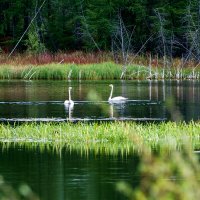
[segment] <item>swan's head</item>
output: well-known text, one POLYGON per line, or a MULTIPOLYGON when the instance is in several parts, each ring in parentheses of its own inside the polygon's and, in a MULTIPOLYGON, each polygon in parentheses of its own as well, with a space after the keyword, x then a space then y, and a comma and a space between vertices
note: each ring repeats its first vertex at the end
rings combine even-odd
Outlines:
POLYGON ((69 90, 72 90, 72 87, 69 87, 69 90))
POLYGON ((111 87, 113 87, 113 84, 108 85, 111 87))

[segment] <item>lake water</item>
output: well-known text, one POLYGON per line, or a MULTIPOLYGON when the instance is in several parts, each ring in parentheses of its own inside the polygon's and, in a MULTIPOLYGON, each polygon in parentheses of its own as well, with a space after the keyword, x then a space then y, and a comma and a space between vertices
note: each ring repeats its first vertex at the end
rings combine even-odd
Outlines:
POLYGON ((87 155, 81 155, 76 152, 71 152, 65 148, 58 154, 49 150, 45 150, 41 151, 38 149, 33 150, 22 147, 14 146, 8 148, 0 152, 0 174, 3 175, 6 181, 16 189, 20 184, 24 183, 28 184, 37 195, 44 200, 57 200, 78 199, 82 200, 86 199, 90 200, 99 199, 126 199, 116 189, 116 184, 120 181, 125 181, 134 185, 138 183, 137 169, 138 163, 138 155, 120 156, 116 156, 96 155, 92 152, 87 155))
POLYGON ((141 121, 162 121, 182 119, 186 121, 195 120, 199 120, 200 114, 200 81, 146 81, 70 81, 72 82, 64 81, 0 81, 0 121, 64 121, 68 120, 75 121, 89 121, 118 120, 141 121), (110 92, 109 83, 113 83, 114 87, 114 91, 113 96, 123 96, 129 99, 126 103, 118 104, 110 104, 107 102, 110 92), (74 108, 70 109, 65 107, 63 103, 65 99, 68 99, 68 87, 72 86, 72 98, 75 102, 74 108))
MULTIPOLYGON (((187 121, 200 119, 200 81, 112 81, 114 88, 113 96, 121 95, 129 99, 126 103, 118 104, 109 104, 107 101, 110 93, 110 89, 109 85, 111 81, 47 81, 0 81, 0 119, 1 123, 18 121, 59 121, 63 123, 68 120, 73 121, 101 121, 118 120, 141 121, 154 121, 183 120, 187 121), (72 98, 75 102, 74 107, 69 109, 63 105, 64 100, 68 98, 68 87, 72 86, 72 98)), ((28 148, 22 147, 15 145, 5 148, 0 143, 0 173, 5 179, 10 184, 15 188, 22 183, 27 183, 43 200, 86 199, 125 199, 120 193, 116 191, 116 184, 120 181, 125 181, 137 186, 139 180, 137 169, 139 161, 139 155, 120 155, 116 156, 102 155, 96 155, 91 151, 87 156, 64 148, 61 152, 56 152, 45 148, 41 151, 37 146, 28 148)))

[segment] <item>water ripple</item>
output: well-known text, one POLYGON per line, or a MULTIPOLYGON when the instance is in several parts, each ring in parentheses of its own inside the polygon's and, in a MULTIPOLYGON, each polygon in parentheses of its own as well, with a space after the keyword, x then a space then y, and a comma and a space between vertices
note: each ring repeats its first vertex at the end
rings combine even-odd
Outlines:
POLYGON ((117 118, 113 117, 113 118, 78 118, 0 118, 0 122, 35 122, 92 122, 109 121, 136 121, 140 122, 145 121, 152 121, 159 122, 168 120, 165 118, 137 118, 125 117, 121 117, 117 118))
MULTIPOLYGON (((60 105, 64 104, 64 101, 1 101, 0 104, 4 105, 8 104, 6 105, 38 105, 55 104, 60 104, 60 105)), ((157 101, 143 100, 127 100, 126 102, 118 103, 116 104, 120 104, 137 105, 157 105, 162 103, 161 101, 157 101)), ((110 102, 106 101, 74 101, 76 105, 77 104, 106 104, 110 102)))

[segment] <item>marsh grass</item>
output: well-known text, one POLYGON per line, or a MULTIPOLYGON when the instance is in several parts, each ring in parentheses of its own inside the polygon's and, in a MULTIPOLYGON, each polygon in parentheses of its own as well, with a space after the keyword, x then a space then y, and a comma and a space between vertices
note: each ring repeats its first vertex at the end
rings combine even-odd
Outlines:
POLYGON ((143 147, 156 148, 168 147, 171 149, 180 149, 186 143, 191 143, 194 149, 200 149, 200 123, 189 122, 189 124, 183 123, 176 123, 172 122, 157 124, 139 124, 127 122, 116 122, 112 123, 89 124, 81 123, 76 124, 68 123, 38 123, 40 124, 32 123, 27 123, 20 125, 9 125, 0 124, 0 142, 6 144, 10 143, 25 144, 33 144, 41 146, 46 145, 52 146, 56 149, 61 149, 65 147, 74 150, 86 152, 93 150, 97 153, 115 154, 122 153, 128 154, 135 151, 142 152, 143 147))
MULTIPOLYGON (((58 52, 54 54, 48 52, 41 54, 37 54, 37 55, 25 53, 21 54, 16 54, 8 59, 8 54, 0 54, 0 79, 67 79, 70 71, 72 70, 72 75, 71 79, 80 79, 80 73, 82 79, 120 79, 122 71, 123 60, 120 54, 116 62, 111 52, 91 53, 87 53, 79 51, 75 52, 58 52)), ((157 59, 157 56, 152 59, 151 71, 149 67, 149 57, 142 55, 135 56, 134 54, 130 54, 128 61, 127 70, 123 79, 200 79, 200 66, 193 60, 189 60, 182 63, 182 59, 178 58, 174 58, 171 64, 165 69, 163 69, 163 58, 157 59)))
MULTIPOLYGON (((0 69, 0 79, 40 79, 63 80, 68 79, 68 75, 71 70, 71 79, 79 79, 79 75, 81 70, 81 79, 86 80, 98 80, 115 79, 119 79, 121 72, 121 66, 113 63, 104 63, 102 64, 89 64, 85 65, 65 64, 62 65, 58 64, 54 64, 35 66, 20 66, 16 67, 10 66, 1 66, 0 69)), ((126 78, 129 79, 134 79, 138 78, 143 79, 147 76, 147 69, 145 69, 145 67, 136 66, 134 65, 129 67, 126 74, 126 78), (140 71, 139 77, 137 77, 137 72, 140 71)))
MULTIPOLYGON (((0 79, 40 79, 63 80, 68 79, 68 75, 71 70, 71 79, 79 79, 79 75, 81 70, 81 79, 86 80, 93 80, 114 79, 119 79, 121 72, 121 66, 113 63, 105 63, 101 64, 87 64, 83 65, 67 64, 51 64, 47 65, 31 66, 16 66, 16 67, 8 65, 4 65, 0 67, 0 79)), ((138 66, 133 65, 135 66, 130 66, 129 71, 128 69, 127 76, 132 73, 132 72, 137 70, 138 66)))
MULTIPOLYGON (((82 65, 74 64, 55 64, 55 63, 43 65, 0 65, 0 79, 23 79, 38 80, 42 79, 47 80, 65 80, 69 79, 69 73, 70 75, 70 79, 76 80, 80 79, 80 73, 82 80, 108 80, 119 79, 122 71, 122 66, 118 64, 111 62, 103 62, 105 63, 87 64, 80 64, 82 65)), ((124 79, 132 80, 135 79, 139 79, 143 80, 149 78, 149 68, 145 66, 135 65, 128 65, 124 79)), ((181 71, 181 75, 178 79, 200 79, 200 70, 196 69, 193 74, 192 68, 186 68, 181 71)), ((151 79, 163 79, 163 70, 161 67, 155 68, 157 69, 152 68, 152 75, 151 79)), ((167 79, 177 79, 177 69, 173 68, 165 71, 164 78, 167 79)))

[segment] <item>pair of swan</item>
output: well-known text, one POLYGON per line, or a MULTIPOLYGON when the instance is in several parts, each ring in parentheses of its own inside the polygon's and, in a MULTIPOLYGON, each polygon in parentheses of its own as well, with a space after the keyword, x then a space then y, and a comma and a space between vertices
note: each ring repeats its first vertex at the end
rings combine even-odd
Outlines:
MULTIPOLYGON (((121 103, 127 100, 129 98, 126 98, 121 96, 113 97, 112 99, 113 89, 113 84, 108 85, 112 88, 111 89, 110 95, 108 99, 109 102, 112 103, 121 103)), ((68 88, 69 96, 69 100, 65 100, 64 104, 69 106, 73 106, 74 104, 74 103, 71 99, 71 91, 72 87, 70 87, 68 88)))

